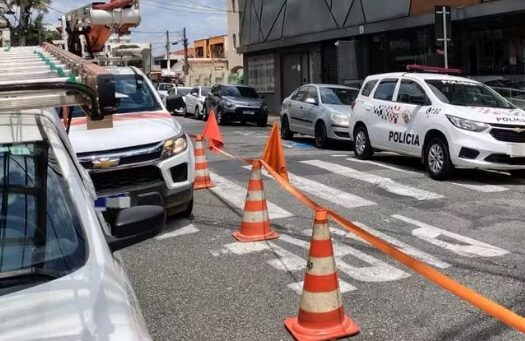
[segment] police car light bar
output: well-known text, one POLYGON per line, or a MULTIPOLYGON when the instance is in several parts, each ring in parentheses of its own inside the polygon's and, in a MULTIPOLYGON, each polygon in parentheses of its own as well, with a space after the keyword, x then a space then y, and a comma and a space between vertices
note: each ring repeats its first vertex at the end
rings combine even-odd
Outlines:
POLYGON ((459 75, 463 74, 461 69, 451 68, 446 68, 431 66, 422 65, 414 64, 410 64, 412 65, 407 65, 406 68, 408 72, 425 72, 429 73, 446 74, 459 75))

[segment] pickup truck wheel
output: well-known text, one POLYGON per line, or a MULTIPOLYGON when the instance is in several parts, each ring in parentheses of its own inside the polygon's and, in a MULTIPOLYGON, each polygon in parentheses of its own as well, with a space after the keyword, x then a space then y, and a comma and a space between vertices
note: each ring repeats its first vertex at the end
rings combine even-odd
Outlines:
POLYGON ((281 120, 281 138, 285 140, 289 140, 293 139, 294 134, 290 129, 289 121, 287 116, 284 116, 281 120))
POLYGON ((425 158, 425 166, 429 175, 432 179, 440 181, 448 179, 452 174, 454 167, 450 159, 447 143, 443 139, 439 137, 435 137, 428 143, 426 147, 425 158))
POLYGON ((354 136, 354 153, 358 159, 367 160, 373 157, 374 151, 371 145, 367 130, 365 126, 360 126, 355 129, 354 136))

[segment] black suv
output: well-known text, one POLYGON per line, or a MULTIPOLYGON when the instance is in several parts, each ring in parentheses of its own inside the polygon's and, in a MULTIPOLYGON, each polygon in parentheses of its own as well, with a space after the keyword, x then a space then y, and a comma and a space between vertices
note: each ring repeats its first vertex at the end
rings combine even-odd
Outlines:
POLYGON ((239 121, 244 124, 246 122, 255 122, 259 127, 263 127, 267 125, 268 117, 268 107, 263 100, 252 87, 237 85, 222 84, 213 86, 210 93, 206 97, 204 105, 204 111, 207 118, 211 110, 215 110, 218 124, 222 125, 229 121, 239 121))

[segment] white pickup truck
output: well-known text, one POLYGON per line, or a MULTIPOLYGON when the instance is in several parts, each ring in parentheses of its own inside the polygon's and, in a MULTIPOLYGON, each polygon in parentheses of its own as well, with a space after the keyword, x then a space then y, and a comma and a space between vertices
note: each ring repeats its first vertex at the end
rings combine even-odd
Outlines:
POLYGON ((79 110, 74 113, 71 125, 70 138, 80 162, 90 173, 98 195, 97 208, 107 211, 117 211, 123 208, 140 205, 160 205, 166 207, 168 214, 176 214, 191 215, 193 206, 194 158, 193 148, 190 139, 185 133, 180 125, 167 111, 149 79, 139 69, 132 67, 107 67, 106 70, 114 75, 116 95, 118 101, 116 111, 112 118, 112 127, 96 129, 88 129, 85 115, 79 110))

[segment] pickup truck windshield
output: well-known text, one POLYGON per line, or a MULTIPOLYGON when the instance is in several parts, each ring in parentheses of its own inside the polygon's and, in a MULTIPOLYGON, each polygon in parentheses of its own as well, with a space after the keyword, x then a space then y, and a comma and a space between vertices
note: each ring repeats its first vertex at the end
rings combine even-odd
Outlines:
POLYGON ((0 295, 27 288, 68 274, 82 266, 86 260, 86 248, 85 241, 76 212, 72 204, 73 200, 70 196, 59 164, 51 148, 44 142, 12 144, 0 144, 0 295))
POLYGON ((115 75, 115 86, 117 101, 117 108, 116 113, 129 113, 161 110, 161 105, 156 99, 153 92, 140 75, 115 75))
POLYGON ((507 109, 512 109, 515 107, 507 101, 493 90, 484 85, 472 82, 466 81, 448 80, 444 79, 442 80, 426 80, 426 82, 437 97, 441 101, 448 104, 460 106, 485 107, 507 109))

